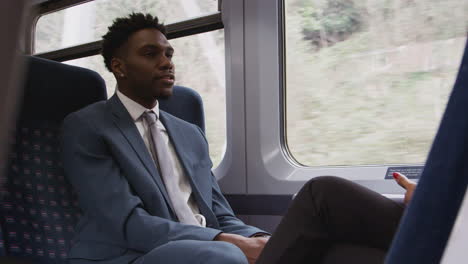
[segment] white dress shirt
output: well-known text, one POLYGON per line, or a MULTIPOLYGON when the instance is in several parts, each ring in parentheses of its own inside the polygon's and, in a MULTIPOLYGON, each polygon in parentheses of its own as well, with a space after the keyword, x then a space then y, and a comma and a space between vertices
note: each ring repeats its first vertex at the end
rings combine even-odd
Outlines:
POLYGON ((204 216, 200 214, 198 206, 193 198, 191 186, 178 157, 173 145, 170 141, 165 127, 159 119, 159 105, 158 101, 153 109, 148 109, 129 98, 118 90, 116 91, 117 95, 120 100, 131 116, 138 130, 144 141, 144 142, 156 165, 158 168, 157 158, 150 145, 150 140, 151 134, 146 120, 142 117, 143 113, 150 111, 154 112, 158 118, 156 123, 157 127, 163 131, 163 136, 164 140, 167 145, 170 152, 170 156, 172 157, 174 168, 174 175, 177 179, 178 185, 183 196, 183 200, 187 202, 195 217, 202 227, 206 227, 206 220, 204 216))

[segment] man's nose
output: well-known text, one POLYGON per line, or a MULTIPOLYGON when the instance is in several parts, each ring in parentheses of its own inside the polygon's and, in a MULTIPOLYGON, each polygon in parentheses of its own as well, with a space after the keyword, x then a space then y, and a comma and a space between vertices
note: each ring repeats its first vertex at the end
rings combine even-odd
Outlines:
POLYGON ((159 68, 161 70, 172 70, 174 67, 174 65, 171 59, 165 56, 163 56, 163 58, 159 68))

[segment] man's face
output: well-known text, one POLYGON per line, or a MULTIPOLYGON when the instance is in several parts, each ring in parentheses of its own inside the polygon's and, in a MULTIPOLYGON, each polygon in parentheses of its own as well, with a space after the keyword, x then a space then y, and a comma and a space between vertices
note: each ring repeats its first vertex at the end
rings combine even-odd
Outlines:
POLYGON ((171 95, 175 79, 174 72, 174 65, 172 61, 174 50, 167 40, 167 39, 158 29, 143 29, 131 35, 128 41, 123 47, 126 51, 124 62, 126 71, 126 79, 129 87, 135 95, 141 98, 163 98, 171 95))

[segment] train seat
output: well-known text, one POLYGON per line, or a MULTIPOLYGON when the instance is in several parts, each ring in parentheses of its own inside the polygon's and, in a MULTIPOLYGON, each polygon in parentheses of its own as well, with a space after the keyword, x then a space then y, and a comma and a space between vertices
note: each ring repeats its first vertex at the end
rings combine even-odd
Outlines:
POLYGON ((202 100, 199 94, 195 91, 189 88, 181 86, 174 86, 172 96, 166 99, 160 99, 159 101, 161 109, 179 118, 196 125, 200 127, 204 132, 205 130, 204 109, 202 100))
POLYGON ((26 62, 28 74, 26 76, 24 94, 17 120, 16 129, 12 137, 12 144, 8 160, 6 182, 2 190, 3 198, 0 205, 0 222, 4 235, 5 252, 7 256, 20 257, 28 259, 34 263, 66 263, 67 251, 74 234, 74 227, 80 215, 76 197, 70 185, 65 178, 61 165, 59 143, 60 127, 64 116, 94 102, 107 98, 104 80, 96 73, 86 69, 33 57, 27 57, 26 62))
POLYGON ((429 154, 424 170, 410 204, 402 220, 387 257, 386 263, 392 264, 427 263, 440 263, 461 205, 465 195, 468 184, 468 103, 468 42, 456 82, 450 97, 438 131, 429 154))

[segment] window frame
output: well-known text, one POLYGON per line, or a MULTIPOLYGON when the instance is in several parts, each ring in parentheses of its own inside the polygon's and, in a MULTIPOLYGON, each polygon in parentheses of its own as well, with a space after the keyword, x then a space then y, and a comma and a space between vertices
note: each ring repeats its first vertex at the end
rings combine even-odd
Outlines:
MULTIPOLYGON (((94 41, 72 46, 41 53, 35 53, 34 49, 35 45, 35 35, 37 23, 42 16, 95 0, 60 0, 58 1, 40 3, 33 7, 37 14, 33 17, 30 31, 28 35, 30 36, 28 51, 35 56, 61 62, 90 56, 99 54, 102 42, 102 40, 94 41)), ((173 39, 207 32, 225 28, 224 27, 220 11, 198 17, 197 17, 166 25, 167 31, 167 39, 173 39)))
POLYGON ((246 153, 248 153, 247 166, 248 175, 247 190, 248 194, 294 194, 309 180, 319 176, 332 175, 345 178, 359 183, 378 192, 388 194, 400 194, 404 191, 391 180, 384 180, 388 167, 397 166, 412 166, 404 164, 366 165, 332 166, 319 166, 309 167, 302 165, 293 158, 287 145, 286 108, 286 79, 285 62, 286 58, 285 31, 285 0, 252 0, 245 2, 245 23, 252 27, 245 27, 245 59, 246 101, 248 119, 246 119, 246 153), (279 56, 270 56, 275 53, 279 56))

